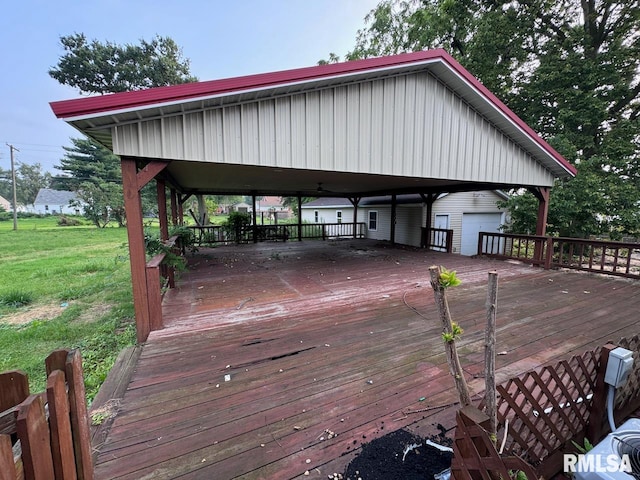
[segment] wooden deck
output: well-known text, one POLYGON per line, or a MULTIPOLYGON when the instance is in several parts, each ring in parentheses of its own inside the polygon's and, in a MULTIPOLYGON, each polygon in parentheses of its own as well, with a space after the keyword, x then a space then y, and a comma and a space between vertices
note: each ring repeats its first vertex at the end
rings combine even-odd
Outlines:
POLYGON ((478 375, 482 370, 487 272, 494 269, 499 273, 497 350, 507 354, 497 356, 498 381, 620 337, 638 333, 637 315, 640 308, 640 283, 580 273, 543 270, 517 264, 393 247, 366 240, 353 241, 268 243, 202 250, 190 258, 190 270, 182 275, 177 289, 168 293, 164 303, 165 329, 150 334, 105 444, 100 446, 96 469, 98 479, 184 478, 195 479, 254 479, 325 478, 333 472, 341 472, 363 443, 404 426, 423 436, 453 427, 456 395, 447 368, 427 268, 435 263, 457 271, 464 283, 449 293, 451 313, 465 330, 460 346, 462 361, 474 393, 482 393, 484 382, 478 375))

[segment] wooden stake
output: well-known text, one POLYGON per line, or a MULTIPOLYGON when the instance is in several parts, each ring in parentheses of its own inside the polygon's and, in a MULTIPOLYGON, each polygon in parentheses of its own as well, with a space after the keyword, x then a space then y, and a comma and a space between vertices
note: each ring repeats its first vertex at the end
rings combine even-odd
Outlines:
MULTIPOLYGON (((462 407, 472 404, 467 383, 458 356, 455 341, 453 338, 451 341, 445 341, 445 350, 450 372, 454 380, 460 401, 462 407)), ((443 333, 449 334, 453 334, 453 328, 447 300, 445 288, 441 285, 439 280, 441 271, 439 265, 430 267, 431 284, 434 291, 435 302, 438 309, 441 321, 443 325, 443 333)))
POLYGON ((485 412, 489 418, 489 433, 495 444, 497 436, 497 406, 495 376, 495 342, 496 320, 497 298, 498 276, 497 271, 492 271, 488 273, 488 286, 486 306, 487 312, 487 324, 485 334, 485 412))

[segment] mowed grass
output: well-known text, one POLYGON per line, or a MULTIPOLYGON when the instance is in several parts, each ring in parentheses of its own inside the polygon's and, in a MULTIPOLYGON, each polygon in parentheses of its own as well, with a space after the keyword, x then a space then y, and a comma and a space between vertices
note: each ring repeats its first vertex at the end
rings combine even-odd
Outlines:
POLYGON ((121 349, 136 342, 128 256, 126 228, 98 229, 92 226, 72 227, 58 227, 56 217, 38 219, 18 219, 18 231, 13 231, 13 221, 0 222, 0 372, 17 369, 28 372, 32 392, 42 392, 45 387, 44 359, 53 350, 61 348, 80 348, 83 356, 87 395, 90 400, 94 397, 121 349))

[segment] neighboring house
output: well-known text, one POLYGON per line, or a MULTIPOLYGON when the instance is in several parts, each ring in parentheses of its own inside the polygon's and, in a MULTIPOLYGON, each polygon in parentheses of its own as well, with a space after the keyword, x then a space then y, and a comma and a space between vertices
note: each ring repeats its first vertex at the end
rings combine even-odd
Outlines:
POLYGON ((252 212, 252 208, 249 204, 242 202, 240 203, 234 204, 231 208, 232 211, 243 213, 250 213, 252 212))
POLYGON ((6 211, 8 212, 12 211, 12 207, 11 202, 4 198, 5 197, 0 196, 0 207, 6 211))
POLYGON ((258 216, 262 213, 269 217, 272 221, 276 215, 278 219, 290 218, 292 214, 292 210, 288 207, 284 206, 282 201, 282 197, 276 196, 263 196, 260 200, 256 200, 256 211, 258 216))
MULTIPOLYGON (((266 218, 274 219, 277 214, 277 219, 290 218, 292 214, 292 210, 288 207, 284 206, 282 202, 282 197, 276 196, 263 196, 256 200, 256 214, 259 218, 262 214, 266 218)), ((248 213, 253 213, 253 206, 246 203, 242 202, 233 205, 232 210, 237 212, 248 213)))
MULTIPOLYGON (((478 235, 479 231, 492 232, 500 232, 507 219, 506 212, 497 207, 497 201, 506 199, 507 195, 500 190, 492 191, 463 192, 443 194, 433 203, 431 224, 434 228, 453 229, 453 252, 465 255, 474 255, 477 250, 478 235)), ((397 195, 395 243, 420 247, 422 238, 422 229, 426 224, 427 209, 420 195, 397 195)), ((358 205, 358 221, 366 224, 366 238, 382 240, 390 240, 391 209, 391 196, 363 198, 358 205)), ((353 222, 354 207, 347 198, 320 198, 302 205, 302 221, 309 223, 348 223, 353 222)))
POLYGON ((39 190, 33 205, 28 211, 39 214, 65 214, 78 215, 83 213, 82 208, 77 206, 70 206, 71 202, 79 200, 75 192, 49 189, 48 189, 42 189, 39 190))

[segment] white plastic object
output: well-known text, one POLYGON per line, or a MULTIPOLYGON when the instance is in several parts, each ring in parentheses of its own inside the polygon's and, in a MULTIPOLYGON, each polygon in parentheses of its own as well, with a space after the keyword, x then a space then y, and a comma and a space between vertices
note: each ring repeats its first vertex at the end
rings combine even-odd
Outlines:
POLYGON ((629 350, 619 347, 618 347, 610 352, 605 375, 605 382, 615 388, 618 388, 626 382, 633 366, 633 353, 629 350))

